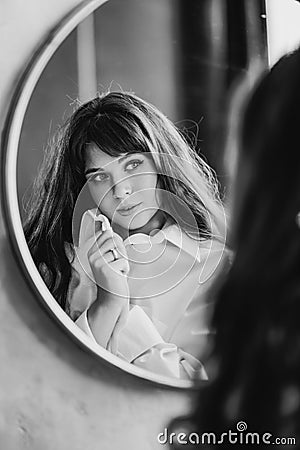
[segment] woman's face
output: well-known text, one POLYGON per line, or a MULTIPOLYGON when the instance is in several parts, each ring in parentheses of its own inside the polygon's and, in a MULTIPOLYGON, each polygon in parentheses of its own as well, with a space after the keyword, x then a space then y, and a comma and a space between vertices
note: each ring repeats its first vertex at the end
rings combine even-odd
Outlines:
POLYGON ((112 221, 112 223, 126 230, 132 230, 144 227, 159 209, 157 194, 156 190, 157 182, 157 172, 154 163, 150 154, 142 153, 137 153, 123 154, 117 157, 113 157, 105 153, 95 144, 92 143, 87 146, 87 154, 85 172, 88 183, 90 193, 99 210, 112 221))

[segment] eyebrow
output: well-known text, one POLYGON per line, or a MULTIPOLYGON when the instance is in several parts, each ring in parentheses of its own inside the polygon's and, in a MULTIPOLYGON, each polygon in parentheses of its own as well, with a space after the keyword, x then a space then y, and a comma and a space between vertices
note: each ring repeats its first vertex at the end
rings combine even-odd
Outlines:
MULTIPOLYGON (((100 167, 94 167, 96 168, 91 168, 86 170, 85 172, 85 176, 86 176, 92 173, 98 172, 105 171, 105 169, 100 167)), ((119 158, 118 161, 119 164, 133 154, 131 153, 127 153, 127 154, 119 158)))

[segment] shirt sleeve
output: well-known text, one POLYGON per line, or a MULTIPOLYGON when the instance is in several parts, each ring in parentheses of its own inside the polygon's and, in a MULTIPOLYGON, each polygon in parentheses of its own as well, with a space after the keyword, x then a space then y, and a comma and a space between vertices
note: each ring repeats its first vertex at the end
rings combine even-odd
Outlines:
POLYGON ((75 256, 71 264, 71 277, 66 298, 66 313, 75 321, 82 313, 88 309, 90 305, 94 302, 97 296, 97 287, 92 277, 91 271, 86 258, 83 254, 79 259, 78 255, 79 251, 75 247, 75 256))
POLYGON ((175 326, 162 336, 158 331, 159 325, 146 314, 142 307, 136 305, 130 310, 127 322, 117 337, 118 356, 138 366, 154 372, 181 379, 207 380, 208 377, 201 359, 207 357, 214 332, 211 327, 211 322, 217 293, 221 286, 230 267, 230 255, 228 251, 217 248, 210 252, 209 258, 206 262, 205 272, 202 271, 197 288, 189 303, 187 304, 175 326), (215 270, 215 261, 220 261, 215 270))
MULTIPOLYGON (((210 327, 210 320, 215 299, 215 293, 212 287, 220 270, 213 271, 215 266, 224 269, 228 264, 228 257, 221 258, 223 252, 217 248, 209 253, 209 260, 202 263, 206 270, 201 272, 197 290, 188 303, 180 302, 184 306, 178 318, 172 327, 167 326, 165 331, 162 323, 158 323, 152 315, 148 315, 142 306, 136 305, 130 307, 125 325, 113 334, 108 344, 107 349, 124 360, 141 368, 166 376, 179 379, 207 380, 208 376, 201 361, 213 333, 210 327), (221 264, 216 264, 219 260, 223 259, 221 264)), ((88 323, 86 306, 84 311, 77 317, 76 323, 96 344, 97 342, 88 323)), ((84 294, 83 290, 77 295, 81 299, 84 294)))
MULTIPOLYGON (((126 361, 140 367, 162 375, 174 377, 178 379, 197 379, 206 380, 207 376, 203 364, 196 358, 190 354, 184 351, 172 343, 165 342, 151 320, 141 307, 134 305, 129 312, 126 324, 117 336, 112 337, 117 340, 117 347, 116 355, 126 361)), ((96 341, 90 328, 87 318, 87 313, 85 310, 78 318, 75 323, 95 342, 96 341)))
POLYGON ((196 358, 190 354, 184 351, 175 344, 164 340, 158 332, 155 326, 151 320, 141 307, 135 305, 130 312, 126 326, 120 333, 118 337, 118 356, 138 366, 159 374, 174 377, 178 379, 199 379, 206 380, 207 376, 203 364, 196 358))

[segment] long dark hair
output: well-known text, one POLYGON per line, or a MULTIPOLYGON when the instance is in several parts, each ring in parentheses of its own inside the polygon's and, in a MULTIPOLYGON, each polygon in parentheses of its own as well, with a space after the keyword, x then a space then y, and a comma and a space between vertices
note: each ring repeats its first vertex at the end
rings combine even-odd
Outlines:
POLYGON ((213 431, 220 434, 231 430, 238 433, 237 422, 244 421, 249 428, 244 432, 271 433, 275 436, 300 438, 300 329, 299 325, 300 303, 300 223, 298 214, 300 210, 300 150, 299 145, 300 107, 300 49, 283 57, 262 78, 254 90, 246 107, 239 136, 235 136, 240 153, 236 187, 236 205, 233 211, 236 252, 232 267, 218 297, 213 320, 216 336, 211 358, 212 381, 200 390, 195 410, 190 418, 190 427, 199 433, 213 431))
POLYGON ((24 229, 28 244, 36 264, 40 269, 51 291, 64 309, 65 300, 71 273, 70 261, 74 253, 72 249, 72 214, 76 200, 86 181, 84 176, 86 144, 93 142, 103 151, 111 156, 118 156, 123 153, 150 152, 157 169, 161 189, 171 192, 181 199, 191 210, 196 220, 197 230, 202 238, 215 238, 224 241, 226 233, 226 222, 215 175, 206 163, 197 154, 170 120, 153 106, 131 93, 119 92, 111 92, 94 99, 80 106, 61 129, 49 148, 34 186, 34 192, 30 202, 24 229), (70 244, 70 255, 66 255, 66 244, 70 244))

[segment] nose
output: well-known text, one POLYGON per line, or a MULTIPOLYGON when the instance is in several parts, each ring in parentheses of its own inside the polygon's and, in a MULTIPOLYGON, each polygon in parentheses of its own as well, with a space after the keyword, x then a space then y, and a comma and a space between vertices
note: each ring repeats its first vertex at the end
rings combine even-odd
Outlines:
POLYGON ((113 188, 113 197, 116 199, 124 199, 124 198, 132 193, 132 186, 129 178, 124 178, 126 179, 122 179, 115 182, 113 188))

